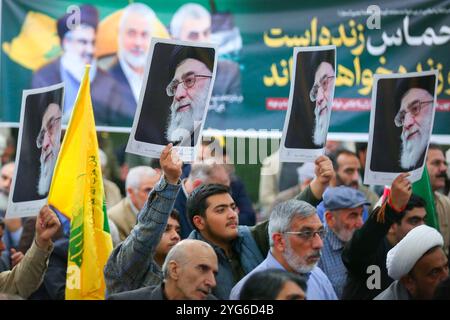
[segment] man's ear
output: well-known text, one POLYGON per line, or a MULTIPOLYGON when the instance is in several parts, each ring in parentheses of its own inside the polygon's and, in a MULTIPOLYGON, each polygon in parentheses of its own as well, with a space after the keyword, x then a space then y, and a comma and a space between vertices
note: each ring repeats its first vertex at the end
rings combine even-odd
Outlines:
POLYGON ((286 247, 286 241, 282 234, 280 233, 273 233, 272 236, 273 246, 276 251, 280 252, 284 252, 286 247))
POLYGON ((193 223, 196 228, 201 231, 205 228, 206 223, 204 218, 203 217, 199 215, 195 215, 192 220, 193 220, 193 223))
POLYGON ((180 271, 179 268, 179 266, 177 262, 173 260, 172 259, 169 263, 168 267, 169 277, 174 280, 178 280, 180 271))
POLYGON ((324 215, 326 222, 328 226, 333 227, 334 225, 334 218, 333 214, 329 211, 326 211, 324 215))
POLYGON ((202 180, 198 179, 196 179, 192 182, 192 186, 194 190, 195 189, 201 185, 202 184, 202 180))

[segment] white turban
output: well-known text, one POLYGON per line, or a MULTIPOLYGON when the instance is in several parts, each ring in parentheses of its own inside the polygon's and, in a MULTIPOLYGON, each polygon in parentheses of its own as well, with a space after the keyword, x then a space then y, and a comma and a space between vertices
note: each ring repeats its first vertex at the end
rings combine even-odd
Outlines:
POLYGON ((437 246, 443 246, 443 237, 437 230, 426 225, 421 225, 409 231, 405 237, 395 246, 388 252, 386 262, 388 274, 392 279, 397 280, 410 272, 418 260, 430 249, 437 246))

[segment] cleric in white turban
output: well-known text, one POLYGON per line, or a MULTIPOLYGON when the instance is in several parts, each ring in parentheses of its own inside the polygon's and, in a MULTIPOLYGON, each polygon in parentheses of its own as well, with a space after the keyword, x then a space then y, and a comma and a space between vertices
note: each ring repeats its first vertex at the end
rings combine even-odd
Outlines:
POLYGON ((377 296, 374 300, 402 300, 431 299, 437 286, 442 281, 448 277, 448 260, 443 250, 443 237, 437 230, 426 225, 422 225, 413 229, 395 246, 387 253, 386 266, 390 277, 395 280, 388 288, 377 296))

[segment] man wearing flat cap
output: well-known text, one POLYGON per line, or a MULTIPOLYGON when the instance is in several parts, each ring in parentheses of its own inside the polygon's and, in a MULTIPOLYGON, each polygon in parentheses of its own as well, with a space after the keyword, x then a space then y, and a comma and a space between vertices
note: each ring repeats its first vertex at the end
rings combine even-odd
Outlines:
POLYGON ((386 262, 387 270, 390 277, 395 280, 391 285, 373 300, 429 300, 433 298, 436 289, 441 282, 448 278, 449 274, 448 264, 448 260, 443 250, 443 238, 437 230, 426 225, 422 225, 412 230, 394 247, 388 252, 386 262))
POLYGON ((169 67, 169 72, 172 79, 166 88, 166 92, 169 97, 173 97, 173 101, 170 107, 170 113, 166 133, 166 137, 169 142, 183 146, 194 146, 199 133, 204 112, 208 102, 208 96, 213 72, 214 60, 214 50, 209 48, 201 48, 181 46, 177 46, 173 51, 169 67))
POLYGON ((332 186, 326 190, 323 196, 323 201, 325 209, 325 216, 327 233, 324 239, 324 244, 321 258, 319 262, 319 266, 329 278, 338 297, 340 299, 347 279, 347 270, 342 261, 342 252, 345 245, 352 237, 354 232, 363 225, 363 212, 364 206, 368 206, 371 204, 367 200, 362 192, 350 187, 342 186, 332 188, 332 186))
POLYGON ((63 53, 61 57, 37 70, 33 76, 32 83, 33 88, 43 87, 62 82, 65 84, 65 93, 62 123, 68 123, 85 69, 85 65, 90 64, 91 95, 96 125, 131 125, 132 119, 124 119, 123 110, 127 110, 127 103, 134 103, 130 101, 123 100, 123 90, 115 79, 109 74, 97 67, 94 53, 97 27, 99 20, 97 9, 90 5, 79 6, 80 17, 79 24, 70 25, 73 14, 66 14, 57 21, 57 29, 63 53))

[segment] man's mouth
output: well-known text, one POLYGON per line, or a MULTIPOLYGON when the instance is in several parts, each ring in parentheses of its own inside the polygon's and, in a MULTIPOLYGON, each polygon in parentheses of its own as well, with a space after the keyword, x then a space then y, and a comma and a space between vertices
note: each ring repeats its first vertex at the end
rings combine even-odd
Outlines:
POLYGON ((182 112, 187 111, 189 110, 191 105, 190 104, 187 104, 179 106, 176 110, 176 112, 182 112))
POLYGON ((226 227, 237 228, 237 222, 230 222, 226 224, 226 227))
POLYGON ((408 134, 406 138, 406 140, 411 140, 413 136, 414 136, 419 133, 419 130, 415 130, 417 131, 413 131, 413 132, 408 134))
POLYGON ((201 293, 204 299, 206 296, 208 296, 208 295, 210 291, 206 289, 199 288, 197 291, 201 293))
POLYGON ((44 162, 47 162, 52 155, 51 151, 50 153, 47 154, 44 159, 44 162))
POLYGON ((327 109, 327 105, 325 103, 325 106, 319 110, 319 116, 321 116, 323 112, 324 113, 327 109))

